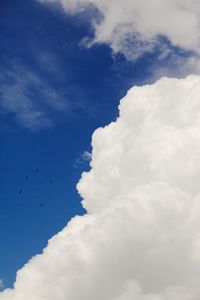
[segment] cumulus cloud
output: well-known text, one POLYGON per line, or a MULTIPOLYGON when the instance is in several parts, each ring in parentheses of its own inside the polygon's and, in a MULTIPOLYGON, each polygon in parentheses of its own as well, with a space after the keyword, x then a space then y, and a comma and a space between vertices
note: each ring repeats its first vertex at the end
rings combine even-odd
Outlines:
POLYGON ((91 171, 83 173, 77 187, 83 199, 83 205, 87 211, 86 215, 73 218, 65 228, 51 239, 41 255, 35 256, 19 271, 13 288, 0 293, 0 300, 81 300, 181 300, 199 300, 200 296, 200 196, 199 189, 200 167, 200 77, 195 75, 182 79, 163 78, 154 84, 132 88, 120 103, 118 119, 104 128, 97 129, 93 135, 91 171))
POLYGON ((200 12, 200 4, 198 0, 191 0, 187 1, 177 0, 123 0, 69 0, 39 0, 42 2, 52 3, 53 2, 60 3, 67 13, 78 14, 93 8, 97 9, 99 13, 91 18, 91 22, 94 29, 94 39, 87 42, 90 44, 97 43, 105 43, 111 46, 114 52, 121 52, 129 59, 136 59, 144 53, 154 51, 156 47, 164 56, 169 54, 170 48, 163 44, 159 39, 164 36, 173 45, 191 51, 200 52, 200 24, 199 20, 200 12))

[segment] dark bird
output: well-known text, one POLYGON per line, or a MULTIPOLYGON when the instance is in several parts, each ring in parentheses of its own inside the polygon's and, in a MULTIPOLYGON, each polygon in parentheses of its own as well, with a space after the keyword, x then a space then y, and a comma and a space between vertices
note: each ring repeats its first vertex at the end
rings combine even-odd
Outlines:
POLYGON ((35 169, 35 172, 38 173, 40 171, 37 169, 35 169))
POLYGON ((26 174, 25 179, 28 179, 28 176, 26 174))
POLYGON ((40 207, 43 207, 44 205, 44 203, 40 203, 40 207))
POLYGON ((48 181, 51 183, 54 181, 51 179, 48 181))
POLYGON ((22 192, 22 190, 18 190, 20 191, 17 193, 21 194, 22 192))

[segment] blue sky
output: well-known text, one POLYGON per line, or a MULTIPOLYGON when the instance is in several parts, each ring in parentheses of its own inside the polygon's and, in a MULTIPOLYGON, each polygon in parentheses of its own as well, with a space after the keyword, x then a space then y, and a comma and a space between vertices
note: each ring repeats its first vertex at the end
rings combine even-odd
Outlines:
MULTIPOLYGON (((93 30, 84 15, 72 16, 67 15, 58 7, 45 6, 38 2, 31 0, 5 0, 0 3, 0 87, 1 107, 0 152, 1 180, 0 225, 1 230, 0 241, 0 276, 3 280, 6 287, 12 286, 15 278, 16 271, 21 267, 34 255, 41 252, 50 237, 56 233, 75 215, 85 213, 80 203, 80 198, 76 190, 76 184, 83 170, 88 170, 90 164, 80 157, 84 151, 91 151, 91 135, 96 128, 108 124, 118 116, 117 106, 119 101, 131 86, 153 81, 155 68, 167 68, 174 62, 171 56, 158 61, 158 48, 153 53, 145 54, 136 61, 129 61, 121 54, 113 55, 111 48, 104 44, 96 44, 88 49, 80 41, 86 36, 93 36, 93 30)), ((174 47, 173 52, 183 58, 189 53, 174 47)), ((163 39, 163 43, 172 47, 167 39, 163 39)))

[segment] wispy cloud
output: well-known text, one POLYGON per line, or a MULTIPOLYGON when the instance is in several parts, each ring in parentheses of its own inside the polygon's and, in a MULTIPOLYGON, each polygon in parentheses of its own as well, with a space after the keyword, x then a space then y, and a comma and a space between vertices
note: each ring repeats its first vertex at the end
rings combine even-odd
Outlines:
POLYGON ((86 164, 87 164, 91 161, 92 157, 92 154, 90 152, 86 151, 85 151, 79 155, 79 158, 78 156, 74 164, 75 169, 76 168, 81 168, 86 166, 86 164))
POLYGON ((0 92, 1 100, 1 113, 10 117, 8 119, 14 119, 19 124, 31 130, 39 130, 37 129, 52 127, 59 119, 61 117, 65 115, 70 115, 76 107, 79 107, 79 98, 77 101, 73 101, 64 89, 57 87, 52 87, 46 78, 26 65, 13 64, 10 68, 4 69, 0 76, 0 80, 1 88, 0 92))
POLYGON ((3 289, 4 287, 3 279, 0 278, 0 289, 3 289))

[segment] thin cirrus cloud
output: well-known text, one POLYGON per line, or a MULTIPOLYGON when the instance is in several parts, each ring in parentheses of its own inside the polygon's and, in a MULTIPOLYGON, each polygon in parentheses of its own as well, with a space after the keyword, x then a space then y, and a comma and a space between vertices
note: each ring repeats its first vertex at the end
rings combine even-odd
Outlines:
POLYGON ((134 1, 130 0, 109 0, 111 1, 103 0, 38 0, 44 3, 60 3, 67 14, 78 14, 89 9, 95 8, 100 13, 92 17, 91 22, 94 29, 94 37, 91 41, 86 39, 86 44, 90 45, 94 43, 106 43, 111 47, 114 53, 122 52, 128 60, 134 60, 147 52, 153 52, 156 48, 160 53, 160 57, 168 56, 173 51, 167 42, 164 45, 162 37, 164 37, 174 46, 179 47, 187 51, 193 51, 199 54, 200 48, 200 25, 199 21, 200 7, 199 1, 195 0, 184 1, 178 0, 138 0, 134 1))
POLYGON ((82 203, 87 212, 84 216, 75 216, 65 228, 51 239, 41 255, 35 256, 19 271, 13 288, 0 293, 0 300, 67 300, 103 300, 200 300, 200 236, 199 231, 200 195, 199 190, 200 160, 199 156, 200 148, 200 117, 200 76, 192 75, 184 79, 162 78, 154 84, 132 88, 120 102, 118 119, 107 126, 96 130, 93 135, 91 170, 83 173, 77 187, 83 199, 82 203))
POLYGON ((11 69, 4 69, 4 73, 0 74, 1 90, 1 114, 7 116, 16 123, 30 130, 34 131, 39 129, 52 127, 58 120, 58 116, 61 118, 67 115, 72 115, 75 108, 83 106, 78 101, 78 96, 76 100, 70 97, 70 88, 67 92, 58 87, 54 87, 42 76, 37 72, 24 65, 15 64, 11 69))

